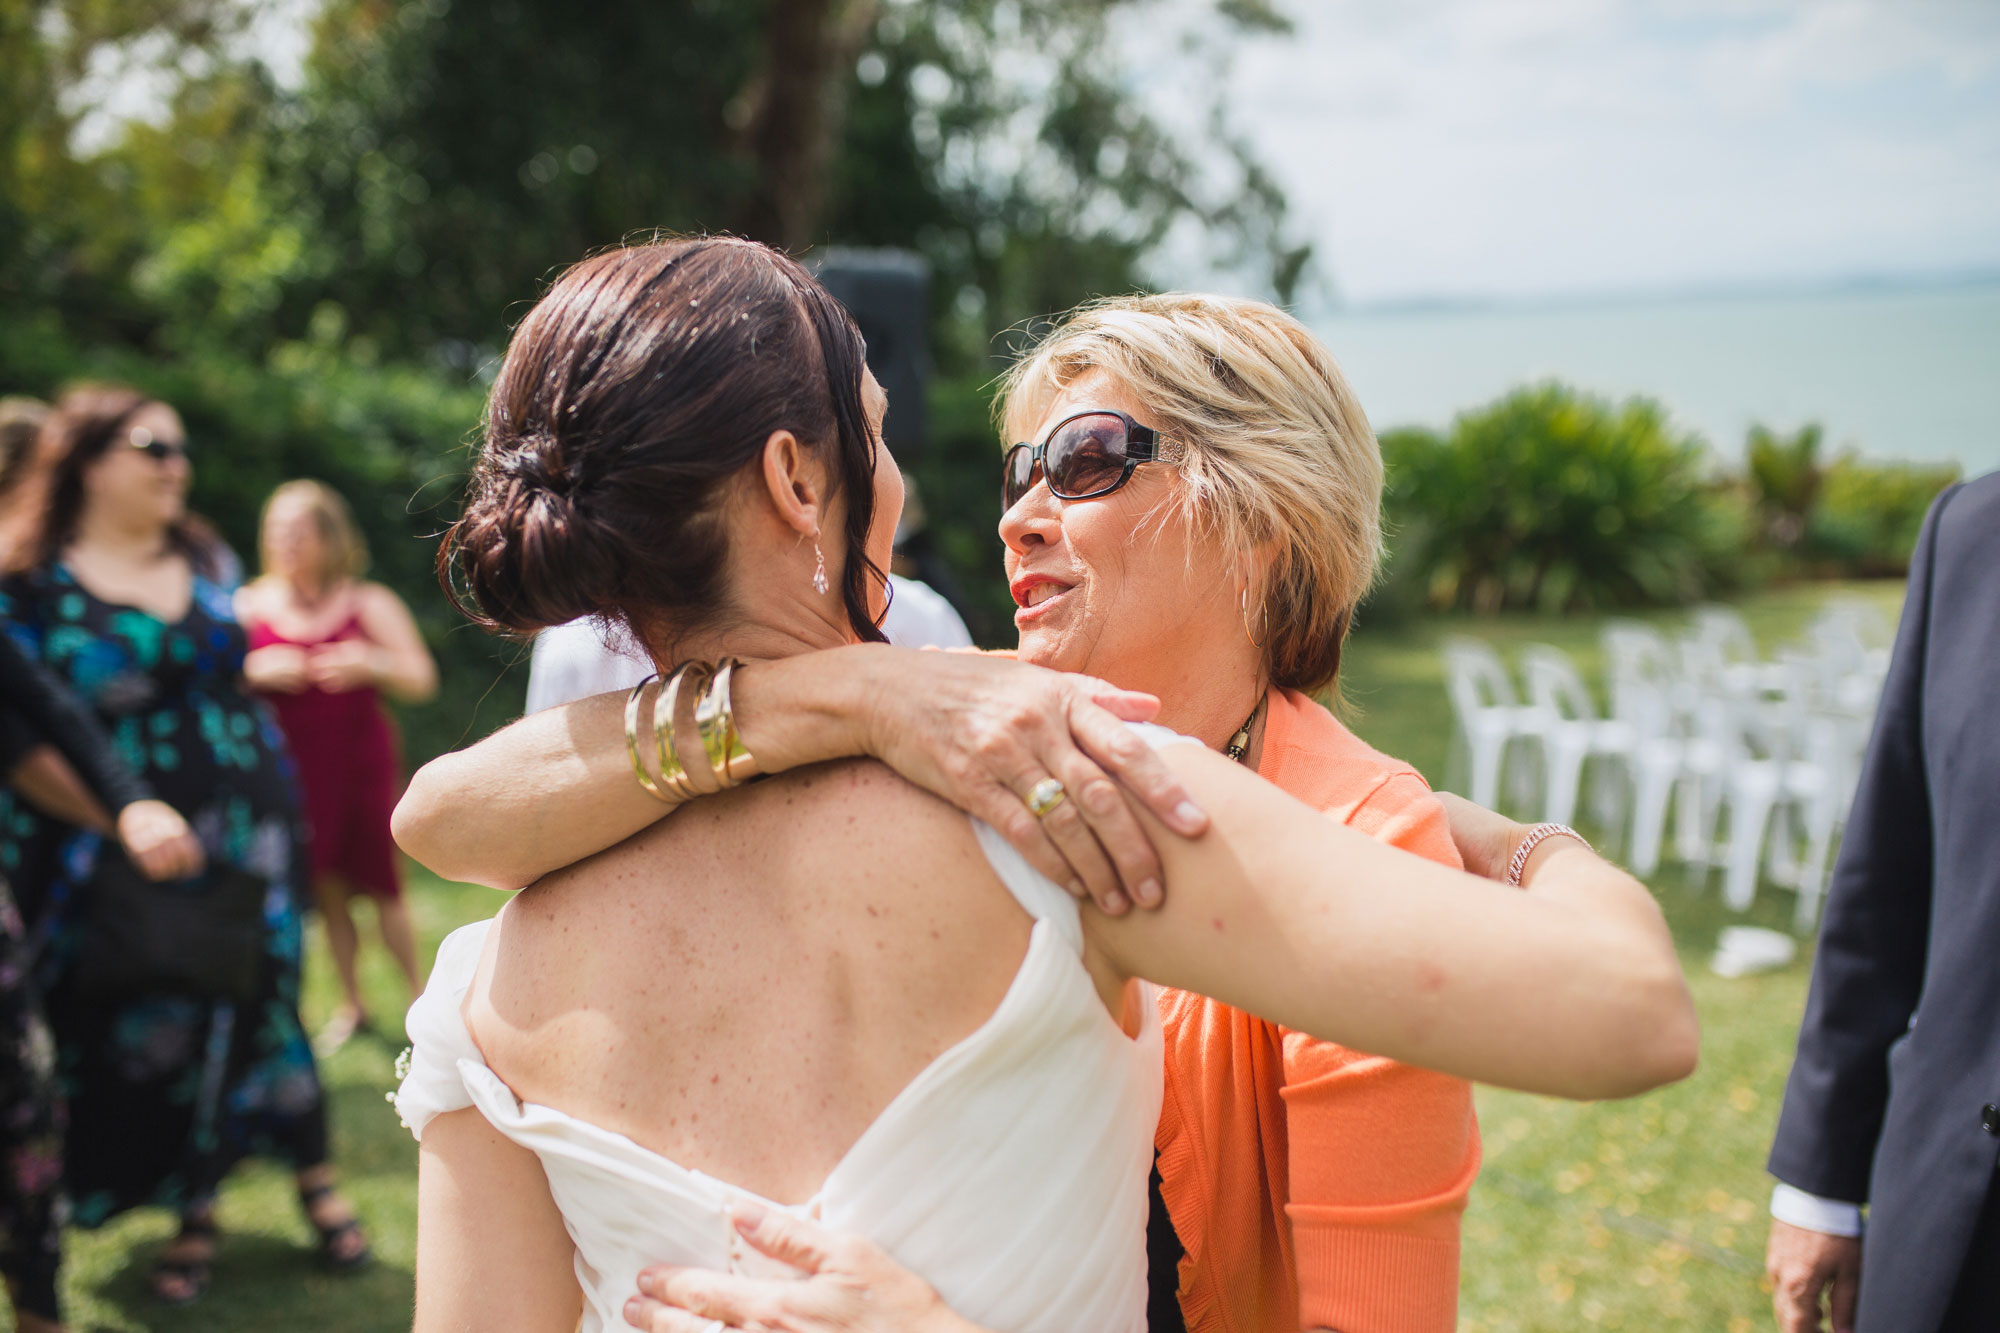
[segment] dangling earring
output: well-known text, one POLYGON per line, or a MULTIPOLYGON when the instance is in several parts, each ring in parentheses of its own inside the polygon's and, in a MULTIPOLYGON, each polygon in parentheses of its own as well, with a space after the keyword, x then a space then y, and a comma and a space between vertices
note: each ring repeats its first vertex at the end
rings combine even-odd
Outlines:
POLYGON ((1251 631, 1247 603, 1247 597, 1248 589, 1246 585, 1240 597, 1239 604, 1241 616, 1247 639, 1253 647, 1261 649, 1264 645, 1251 631))
POLYGON ((818 594, 825 595, 829 589, 829 584, 824 557, 819 538, 816 533, 815 542, 816 566, 812 579, 812 585, 818 594))

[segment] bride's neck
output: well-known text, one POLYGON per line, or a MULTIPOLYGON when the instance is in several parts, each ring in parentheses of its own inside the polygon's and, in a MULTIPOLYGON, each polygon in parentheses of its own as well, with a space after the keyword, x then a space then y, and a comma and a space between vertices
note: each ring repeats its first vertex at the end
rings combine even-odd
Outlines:
POLYGON ((831 594, 823 598, 826 607, 792 604, 761 610, 754 618, 742 612, 681 634, 669 632, 649 635, 652 655, 664 673, 686 662, 715 662, 726 656, 747 662, 777 659, 852 643, 856 639, 847 622, 843 604, 831 594))

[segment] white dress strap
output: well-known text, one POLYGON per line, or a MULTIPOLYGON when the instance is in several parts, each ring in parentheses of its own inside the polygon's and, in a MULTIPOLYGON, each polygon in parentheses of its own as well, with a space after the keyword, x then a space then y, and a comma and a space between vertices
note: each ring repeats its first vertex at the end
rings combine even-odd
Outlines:
POLYGON ((477 971, 491 920, 482 920, 453 931, 440 945, 429 982, 408 1013, 405 1026, 411 1041, 402 1083, 391 1098, 405 1127, 420 1141, 425 1126, 436 1116, 475 1104, 460 1063, 484 1069, 484 1061, 462 1017, 462 1003, 477 971))
MULTIPOLYGON (((970 820, 981 847, 995 873, 1033 919, 1048 922, 1080 957, 1084 951, 1084 943, 1078 899, 1037 871, 1002 835, 981 820, 970 820)), ((1201 741, 1154 724, 1130 723, 1126 724, 1156 750, 1180 743, 1200 745, 1201 741)))

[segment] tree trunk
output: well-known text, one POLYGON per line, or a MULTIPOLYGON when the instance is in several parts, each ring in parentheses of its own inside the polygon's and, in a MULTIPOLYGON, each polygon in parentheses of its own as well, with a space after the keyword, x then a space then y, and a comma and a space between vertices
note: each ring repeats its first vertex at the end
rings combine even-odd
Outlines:
POLYGON ((853 65, 878 13, 878 0, 772 0, 765 24, 764 57, 760 71, 731 108, 730 119, 756 166, 755 184, 737 224, 742 234, 796 252, 816 243, 833 154, 844 128, 847 92, 853 65))

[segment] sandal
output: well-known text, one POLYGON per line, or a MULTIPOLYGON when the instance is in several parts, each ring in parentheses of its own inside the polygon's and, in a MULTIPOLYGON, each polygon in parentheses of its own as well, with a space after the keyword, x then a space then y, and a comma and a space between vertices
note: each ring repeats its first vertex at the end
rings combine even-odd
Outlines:
POLYGON ((198 1242, 199 1256, 172 1258, 162 1256, 154 1262, 148 1281, 149 1290, 155 1299, 168 1306, 186 1306, 198 1300, 208 1288, 216 1253, 218 1231, 213 1215, 181 1217, 179 1231, 169 1244, 170 1248, 183 1247, 187 1241, 198 1242))
POLYGON ((359 1217, 352 1215, 337 1223, 322 1223, 315 1214, 316 1206, 334 1194, 335 1185, 328 1183, 300 1190, 299 1199, 308 1221, 319 1235, 318 1252, 323 1263, 335 1272, 353 1272, 366 1266, 373 1261, 373 1251, 362 1232, 359 1217), (358 1247, 344 1253, 349 1236, 359 1239, 358 1247))

